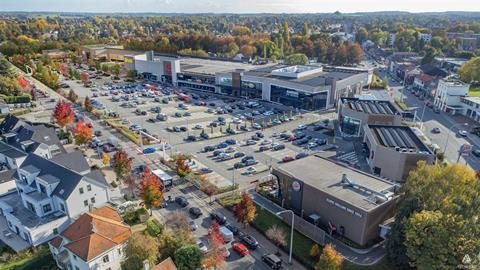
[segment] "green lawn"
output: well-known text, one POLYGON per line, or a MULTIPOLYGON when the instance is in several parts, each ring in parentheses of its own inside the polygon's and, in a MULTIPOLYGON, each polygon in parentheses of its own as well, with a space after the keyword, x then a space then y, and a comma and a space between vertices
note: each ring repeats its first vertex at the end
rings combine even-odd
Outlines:
POLYGON ((476 86, 478 87, 473 87, 469 89, 468 95, 471 96, 476 97, 480 97, 480 86, 476 86))
MULTIPOLYGON (((263 233, 267 230, 273 225, 276 224, 278 227, 283 228, 286 233, 287 245, 286 250, 289 250, 290 227, 281 220, 276 216, 266 210, 261 208, 262 207, 257 206, 257 216, 252 225, 256 228, 263 233)), ((316 261, 309 255, 311 247, 316 243, 314 241, 300 233, 294 230, 293 243, 293 256, 306 265, 313 268, 316 261)))
POLYGON ((39 250, 32 254, 32 252, 24 252, 17 257, 9 260, 5 263, 0 263, 0 270, 26 270, 33 269, 40 270, 55 269, 56 267, 55 262, 49 251, 48 247, 44 246, 39 249, 39 250))

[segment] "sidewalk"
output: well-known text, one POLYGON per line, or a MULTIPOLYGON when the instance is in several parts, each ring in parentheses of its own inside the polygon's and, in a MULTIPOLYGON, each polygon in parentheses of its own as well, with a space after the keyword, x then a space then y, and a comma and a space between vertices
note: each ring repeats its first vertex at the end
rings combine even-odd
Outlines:
MULTIPOLYGON (((324 244, 332 244, 336 249, 346 260, 358 265, 368 266, 369 265, 373 265, 379 262, 385 255, 385 251, 384 246, 380 244, 369 248, 363 249, 359 249, 353 248, 336 239, 333 238, 326 234, 326 240, 324 244)), ((258 194, 253 189, 248 191, 252 196, 255 202, 270 212, 274 214, 284 209, 258 194)))

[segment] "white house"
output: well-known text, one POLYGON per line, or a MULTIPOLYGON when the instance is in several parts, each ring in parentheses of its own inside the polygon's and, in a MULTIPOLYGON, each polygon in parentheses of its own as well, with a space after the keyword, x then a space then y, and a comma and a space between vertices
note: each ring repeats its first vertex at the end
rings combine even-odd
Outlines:
MULTIPOLYGON (((30 152, 16 171, 14 178, 17 191, 0 197, 0 229, 4 232, 8 230, 20 237, 25 242, 25 246, 37 246, 50 240, 70 224, 72 219, 94 207, 102 206, 108 202, 108 185, 102 174, 97 171, 92 171, 83 175, 58 163, 30 152)), ((8 239, 1 239, 9 245, 8 239)), ((20 249, 17 245, 15 249, 20 249)))
POLYGON ((463 114, 468 117, 475 121, 480 122, 480 97, 464 97, 460 99, 464 108, 463 110, 463 114))
POLYGON ((83 270, 88 270, 92 269, 99 270, 121 270, 121 263, 125 257, 124 254, 124 248, 131 235, 131 231, 128 225, 123 224, 120 216, 115 209, 105 206, 83 214, 59 235, 49 242, 50 251, 60 269, 83 270))
POLYGON ((435 95, 434 102, 434 106, 440 109, 440 110, 454 114, 463 110, 461 98, 467 96, 470 85, 459 80, 453 77, 447 77, 439 81, 435 95))

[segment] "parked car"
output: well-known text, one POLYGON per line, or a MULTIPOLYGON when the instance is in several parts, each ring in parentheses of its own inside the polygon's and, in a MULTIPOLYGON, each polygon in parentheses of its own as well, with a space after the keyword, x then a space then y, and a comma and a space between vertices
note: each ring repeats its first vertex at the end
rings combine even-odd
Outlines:
POLYGON ((256 173, 258 171, 253 167, 248 167, 244 172, 243 174, 246 175, 251 175, 256 173))
POLYGON ((176 197, 175 198, 175 202, 182 207, 184 207, 188 206, 189 203, 187 199, 183 196, 178 196, 176 197))
POLYGON ((233 233, 226 227, 224 226, 220 226, 219 230, 222 237, 224 241, 224 243, 227 243, 233 241, 234 237, 233 233))
POLYGON ((213 172, 213 170, 207 167, 204 167, 199 170, 199 171, 204 174, 207 174, 213 172))
POLYGON ((282 158, 282 162, 286 163, 291 161, 295 160, 295 158, 291 156, 286 156, 282 158))
POLYGON ((302 152, 298 153, 295 157, 295 159, 300 159, 308 156, 308 154, 304 152, 302 152))
POLYGON ((253 250, 257 248, 259 244, 258 243, 258 242, 254 237, 247 234, 245 234, 239 237, 241 242, 245 244, 248 248, 253 250))
POLYGON ((203 214, 200 208, 196 207, 191 207, 189 210, 190 215, 195 218, 199 218, 203 214))
POLYGON ((234 235, 238 235, 240 231, 239 231, 238 227, 237 227, 232 224, 228 223, 224 226, 227 227, 234 235))
POLYGON ((280 258, 273 254, 266 254, 262 256, 262 261, 266 264, 272 269, 281 269, 282 265, 282 262, 280 258))
POLYGON ((458 133, 460 136, 465 137, 469 134, 468 133, 466 130, 459 130, 458 133))
POLYGON ((237 152, 234 154, 234 158, 239 158, 245 156, 245 153, 241 152, 237 152))
POLYGON ((196 221, 190 220, 189 223, 189 225, 192 231, 196 231, 198 229, 198 225, 194 222, 196 221))
POLYGON ((272 149, 275 151, 277 151, 285 149, 285 145, 281 144, 278 144, 274 145, 272 149))
POLYGON ((143 149, 142 153, 144 154, 148 154, 155 153, 156 151, 156 149, 152 147, 148 147, 148 148, 143 149))
POLYGON ((249 251, 245 245, 239 242, 232 242, 232 249, 236 252, 241 256, 243 257, 248 255, 249 253, 249 251))
POLYGON ((437 134, 441 133, 441 132, 440 128, 436 127, 432 129, 431 132, 435 134, 437 134))
POLYGON ((241 161, 244 162, 246 162, 248 160, 252 160, 255 158, 252 156, 246 156, 244 157, 243 157, 241 161))
POLYGON ((198 240, 197 241, 197 245, 200 250, 204 253, 206 253, 208 250, 207 246, 202 242, 204 241, 198 240))
POLYGON ((228 139, 224 142, 231 145, 233 145, 237 144, 237 140, 233 139, 228 139))
POLYGON ((233 169, 238 169, 248 166, 243 162, 236 162, 233 167, 235 168, 233 169))
POLYGON ((218 212, 213 212, 209 214, 211 219, 216 221, 219 225, 224 225, 227 221, 227 219, 222 213, 218 212))

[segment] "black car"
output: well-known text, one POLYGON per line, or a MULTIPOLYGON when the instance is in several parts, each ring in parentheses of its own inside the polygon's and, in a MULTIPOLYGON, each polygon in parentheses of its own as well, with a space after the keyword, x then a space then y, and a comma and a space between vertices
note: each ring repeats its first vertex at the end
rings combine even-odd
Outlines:
POLYGON ((252 156, 247 156, 243 157, 241 161, 243 162, 247 162, 245 161, 252 159, 253 161, 254 157, 252 156))
POLYGON ((181 133, 182 132, 186 132, 187 130, 187 128, 183 126, 181 127, 180 128, 181 133))
POLYGON ((262 132, 258 131, 255 133, 257 137, 262 138, 264 138, 264 134, 262 132))
POLYGON ((245 155, 245 153, 241 152, 237 152, 234 154, 234 158, 238 158, 246 156, 245 155))
POLYGON ((176 197, 175 198, 175 202, 182 207, 184 207, 188 206, 189 203, 187 199, 183 196, 178 196, 176 197))
POLYGON ((281 259, 276 256, 277 255, 271 254, 266 254, 262 256, 262 261, 266 264, 272 269, 281 269, 282 265, 281 259))
POLYGON ((201 132, 200 137, 204 139, 209 139, 209 135, 206 133, 202 133, 201 132))
POLYGON ((205 146, 204 148, 204 152, 210 152, 215 150, 215 147, 211 146, 205 146))
POLYGON ((237 227, 229 223, 228 223, 224 226, 228 229, 235 235, 238 235, 240 231, 239 230, 237 227))
POLYGON ((472 154, 477 157, 480 157, 480 150, 478 149, 476 149, 472 151, 472 154))
POLYGON ((201 210, 199 209, 201 208, 196 207, 192 207, 189 209, 189 213, 190 213, 192 217, 197 218, 198 218, 203 214, 201 210))
POLYGON ((260 146, 259 151, 261 152, 266 151, 271 149, 271 146, 265 146, 267 145, 263 146, 260 146))
POLYGON ((210 218, 213 220, 218 221, 216 222, 220 225, 224 225, 227 221, 227 218, 222 214, 218 212, 213 212, 215 213, 210 213, 210 218))
POLYGON ((243 162, 238 162, 234 164, 234 168, 236 169, 240 169, 241 168, 246 167, 246 164, 243 162))
POLYGON ((257 248, 258 246, 259 245, 257 240, 253 237, 247 234, 245 234, 240 237, 241 242, 243 242, 248 248, 253 250, 257 248))
POLYGON ((308 156, 308 154, 304 152, 302 152, 298 153, 295 157, 295 159, 300 159, 308 156))
POLYGON ((281 144, 277 144, 279 145, 275 145, 273 148, 273 150, 277 151, 280 150, 285 149, 285 145, 281 144))

